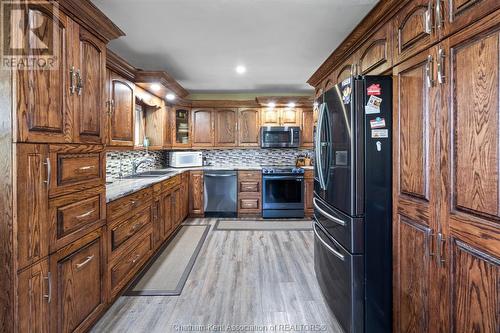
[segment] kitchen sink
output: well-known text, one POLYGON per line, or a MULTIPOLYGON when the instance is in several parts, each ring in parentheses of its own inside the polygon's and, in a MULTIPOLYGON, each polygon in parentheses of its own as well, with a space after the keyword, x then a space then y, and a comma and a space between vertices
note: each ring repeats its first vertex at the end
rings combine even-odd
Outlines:
POLYGON ((124 177, 128 179, 145 178, 152 178, 156 177, 165 176, 175 173, 175 171, 159 170, 152 170, 154 171, 150 171, 138 173, 137 174, 126 177, 124 177))

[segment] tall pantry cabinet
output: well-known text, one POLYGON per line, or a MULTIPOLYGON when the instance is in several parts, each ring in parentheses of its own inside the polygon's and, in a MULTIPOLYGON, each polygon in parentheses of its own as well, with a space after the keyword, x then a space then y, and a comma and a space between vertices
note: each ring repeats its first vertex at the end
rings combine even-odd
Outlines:
MULTIPOLYGON (((0 313, 0 332, 70 332, 87 330, 104 309, 108 296, 104 285, 106 254, 104 226, 106 221, 105 190, 105 123, 106 43, 124 34, 90 2, 66 0, 57 2, 58 11, 46 4, 27 2, 20 6, 29 23, 46 28, 38 37, 47 45, 51 45, 56 67, 51 70, 40 68, 27 68, 2 70, 0 92, 1 112, 2 119, 13 119, 1 123, 0 149, 3 157, 1 168, 4 176, 1 181, 3 192, 0 203, 3 213, 0 223, 0 266, 3 270, 0 285, 2 291, 0 313)), ((14 40, 23 36, 10 34, 14 40)), ((27 39, 30 44, 35 39, 27 39)))
POLYGON ((454 332, 498 332, 500 325, 500 191, 499 158, 500 126, 499 122, 500 102, 500 13, 494 13, 416 54, 394 67, 395 136, 394 157, 394 304, 396 332, 427 332, 431 331, 454 332))

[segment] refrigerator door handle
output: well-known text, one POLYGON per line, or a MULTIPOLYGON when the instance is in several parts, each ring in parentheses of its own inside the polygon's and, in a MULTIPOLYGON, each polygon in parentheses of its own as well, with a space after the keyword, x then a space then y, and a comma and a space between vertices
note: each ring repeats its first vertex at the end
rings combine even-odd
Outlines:
POLYGON ((314 208, 316 208, 319 212, 330 220, 342 226, 346 226, 346 225, 345 221, 342 220, 337 218, 326 212, 318 206, 316 198, 313 198, 313 202, 314 208))
POLYGON ((322 168, 321 145, 321 135, 323 120, 326 104, 322 103, 319 110, 318 122, 317 126, 316 137, 315 148, 316 164, 318 173, 318 177, 320 184, 321 189, 326 190, 326 185, 324 181, 323 171, 322 168))
POLYGON ((317 229, 316 223, 313 223, 313 229, 316 236, 319 241, 333 254, 338 258, 343 261, 345 261, 345 257, 339 252, 326 243, 321 237, 318 232, 317 229))

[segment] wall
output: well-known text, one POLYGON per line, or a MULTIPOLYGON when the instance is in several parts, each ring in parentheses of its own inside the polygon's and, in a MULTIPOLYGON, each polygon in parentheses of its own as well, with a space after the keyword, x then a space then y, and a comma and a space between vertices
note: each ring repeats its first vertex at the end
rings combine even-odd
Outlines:
MULTIPOLYGON (((302 154, 308 154, 313 158, 313 150, 305 149, 215 149, 203 151, 203 156, 210 165, 223 167, 230 165, 256 166, 277 165, 294 165, 297 155, 302 154)), ((106 154, 106 173, 107 179, 113 179, 128 176, 132 174, 132 163, 136 160, 149 157, 155 161, 145 163, 138 168, 139 172, 157 168, 164 168, 168 166, 168 151, 113 151, 106 154)))

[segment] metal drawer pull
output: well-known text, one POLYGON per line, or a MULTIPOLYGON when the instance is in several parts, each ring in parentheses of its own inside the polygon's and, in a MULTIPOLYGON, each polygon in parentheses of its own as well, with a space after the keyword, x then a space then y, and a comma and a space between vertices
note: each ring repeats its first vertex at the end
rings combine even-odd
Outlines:
POLYGON ((75 219, 82 219, 89 216, 97 210, 95 209, 93 209, 85 213, 75 217, 77 218, 75 219))
POLYGON ((76 89, 75 84, 75 79, 76 73, 75 68, 73 65, 70 69, 70 88, 69 86, 70 91, 70 95, 72 95, 74 94, 76 89))
POLYGON ((76 267, 78 269, 82 268, 83 267, 89 263, 89 262, 93 260, 94 256, 93 254, 92 256, 88 256, 86 260, 81 263, 77 264, 76 267))
POLYGON ((322 244, 329 250, 338 258, 343 261, 345 260, 345 257, 339 252, 334 249, 323 240, 317 231, 317 228, 314 222, 313 224, 313 229, 315 234, 322 244))
POLYGON ((140 223, 138 223, 132 226, 132 231, 134 232, 140 228, 142 224, 140 223))
POLYGON ((438 233, 437 236, 437 245, 436 251, 437 255, 436 257, 438 265, 441 267, 444 265, 445 261, 442 251, 442 244, 443 244, 446 242, 444 241, 442 233, 438 233))
POLYGON ((140 257, 140 254, 138 254, 134 257, 135 258, 131 260, 131 264, 132 262, 133 264, 137 262, 137 261, 140 257))
POLYGON ((50 187, 51 173, 51 169, 50 158, 46 158, 46 161, 44 163, 47 169, 47 179, 43 182, 48 186, 46 187, 50 187))
POLYGON ((42 296, 45 298, 46 298, 48 303, 51 303, 52 286, 51 277, 51 272, 48 272, 48 274, 46 278, 43 278, 48 281, 48 293, 45 295, 42 296))
POLYGON ((433 55, 428 55, 427 60, 427 62, 425 68, 427 83, 428 88, 432 88, 434 85, 434 66, 433 68, 434 60, 432 56, 433 55))
POLYGON ((333 216, 329 214, 320 208, 317 204, 317 199, 315 198, 313 198, 313 204, 316 209, 323 215, 325 216, 332 221, 342 226, 346 226, 346 222, 333 216))
POLYGON ((84 87, 83 81, 81 73, 81 71, 79 70, 76 71, 77 81, 77 95, 80 96, 82 95, 82 91, 84 87))
POLYGON ((78 168, 79 171, 85 171, 95 169, 95 166, 86 166, 78 168))
POLYGON ((443 50, 444 49, 439 48, 438 55, 438 62, 437 66, 438 70, 438 82, 442 85, 445 81, 446 76, 443 74, 444 70, 444 66, 445 54, 443 50))

